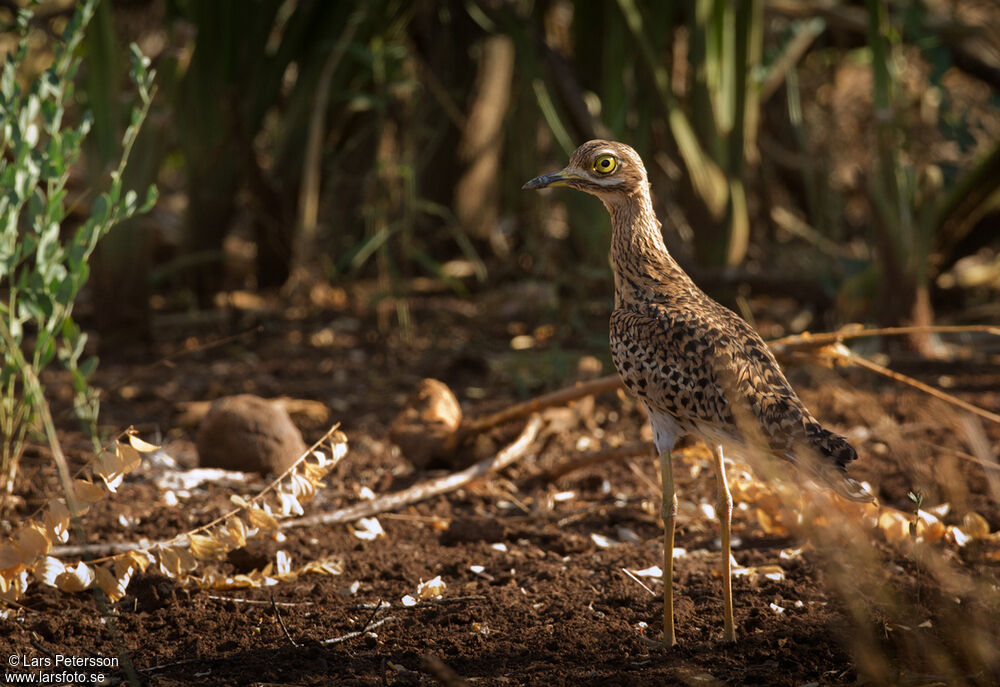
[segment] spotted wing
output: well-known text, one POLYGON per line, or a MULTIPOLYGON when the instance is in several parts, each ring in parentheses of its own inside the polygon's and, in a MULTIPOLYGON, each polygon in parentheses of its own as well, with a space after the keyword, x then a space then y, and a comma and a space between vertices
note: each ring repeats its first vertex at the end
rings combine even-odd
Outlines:
MULTIPOLYGON (((766 344, 752 328, 732 312, 708 299, 697 308, 647 303, 640 309, 616 309, 611 318, 612 357, 625 384, 654 410, 671 415, 682 426, 706 439, 765 446, 780 456, 795 461, 796 456, 808 451, 820 456, 820 468, 833 468, 841 474, 857 454, 845 439, 824 429, 810 414, 795 393, 766 344)), ((843 494, 841 485, 833 484, 843 494)))

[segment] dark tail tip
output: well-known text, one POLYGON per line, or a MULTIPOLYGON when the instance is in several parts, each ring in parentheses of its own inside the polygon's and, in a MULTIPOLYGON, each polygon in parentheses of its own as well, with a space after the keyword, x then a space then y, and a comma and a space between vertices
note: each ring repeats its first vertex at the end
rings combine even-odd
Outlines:
POLYGON ((817 424, 812 434, 816 445, 820 452, 821 457, 830 460, 826 464, 817 466, 816 473, 823 481, 841 496, 854 502, 875 502, 875 496, 862 484, 847 474, 847 466, 858 458, 856 451, 844 437, 833 433, 817 424))
POLYGON ((846 470, 847 466, 858 458, 856 451, 844 437, 833 433, 816 424, 815 429, 810 432, 818 449, 823 457, 831 459, 840 470, 846 470))

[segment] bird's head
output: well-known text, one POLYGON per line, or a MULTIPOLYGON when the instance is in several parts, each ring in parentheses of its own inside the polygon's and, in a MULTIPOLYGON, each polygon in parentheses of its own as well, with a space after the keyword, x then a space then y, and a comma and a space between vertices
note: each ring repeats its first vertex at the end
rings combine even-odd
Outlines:
POLYGON ((646 190, 648 186, 646 172, 640 157, 630 146, 616 142, 601 140, 592 140, 583 144, 571 155, 569 163, 564 169, 537 177, 523 185, 522 189, 538 189, 557 186, 571 187, 599 197, 607 204, 614 205, 618 201, 633 195, 638 191, 646 190))

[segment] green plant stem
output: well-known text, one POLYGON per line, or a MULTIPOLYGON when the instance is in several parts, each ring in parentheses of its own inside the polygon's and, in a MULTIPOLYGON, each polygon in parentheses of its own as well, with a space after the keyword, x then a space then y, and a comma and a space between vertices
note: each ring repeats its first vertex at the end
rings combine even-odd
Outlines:
POLYGON ((40 382, 11 334, 7 321, 0 317, 0 335, 20 368, 25 386, 25 392, 33 397, 33 404, 38 410, 55 461, 60 482, 65 494, 67 505, 73 518, 78 519, 80 511, 67 462, 58 439, 48 404, 44 397, 40 382))

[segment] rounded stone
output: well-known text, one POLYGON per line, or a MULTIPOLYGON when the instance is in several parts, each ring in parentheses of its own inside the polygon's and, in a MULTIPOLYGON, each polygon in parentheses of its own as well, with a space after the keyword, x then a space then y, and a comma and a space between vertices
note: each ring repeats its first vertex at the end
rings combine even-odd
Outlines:
POLYGON ((280 474, 289 468, 307 449, 300 432, 284 409, 278 405, 260 397, 248 394, 242 394, 222 398, 214 402, 199 426, 196 441, 200 466, 247 472, 280 474))

